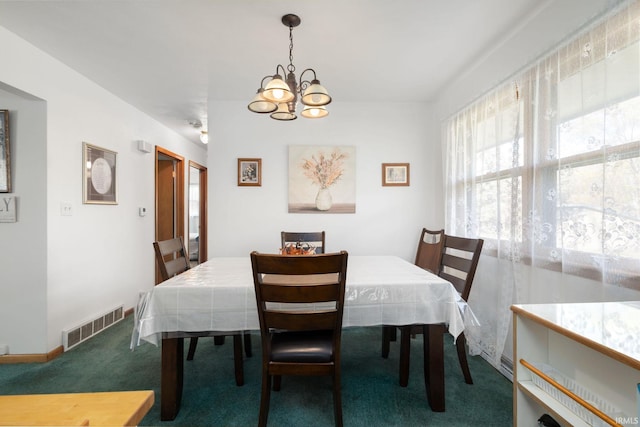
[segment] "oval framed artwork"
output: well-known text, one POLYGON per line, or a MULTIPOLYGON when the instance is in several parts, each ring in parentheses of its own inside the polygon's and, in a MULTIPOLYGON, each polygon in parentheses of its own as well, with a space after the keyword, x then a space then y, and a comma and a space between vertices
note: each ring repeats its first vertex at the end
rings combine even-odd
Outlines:
POLYGON ((83 203, 88 204, 117 204, 117 174, 117 152, 106 149, 84 142, 83 145, 83 203))

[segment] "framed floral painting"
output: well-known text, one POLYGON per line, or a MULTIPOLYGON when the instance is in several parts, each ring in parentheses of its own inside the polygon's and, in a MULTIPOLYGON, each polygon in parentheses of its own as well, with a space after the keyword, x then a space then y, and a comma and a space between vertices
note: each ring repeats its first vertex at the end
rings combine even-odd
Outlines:
POLYGON ((237 172, 238 170, 237 183, 238 186, 261 186, 262 159, 257 158, 238 158, 238 163, 237 172))
POLYGON ((289 150, 289 190, 288 213, 355 213, 355 146, 310 146, 290 145, 289 150))

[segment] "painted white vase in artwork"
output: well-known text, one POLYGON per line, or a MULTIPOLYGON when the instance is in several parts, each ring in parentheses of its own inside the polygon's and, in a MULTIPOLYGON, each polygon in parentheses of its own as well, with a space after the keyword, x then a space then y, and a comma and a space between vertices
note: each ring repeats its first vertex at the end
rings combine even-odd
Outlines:
POLYGON ((332 197, 330 192, 328 188, 320 188, 317 194, 315 201, 317 209, 321 211, 326 211, 330 209, 332 205, 332 197))

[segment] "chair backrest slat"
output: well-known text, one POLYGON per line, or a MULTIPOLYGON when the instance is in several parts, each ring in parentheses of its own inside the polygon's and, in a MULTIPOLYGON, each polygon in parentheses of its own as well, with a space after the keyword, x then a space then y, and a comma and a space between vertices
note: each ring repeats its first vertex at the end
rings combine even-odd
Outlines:
POLYGON ((165 262, 165 265, 167 273, 167 278, 169 278, 181 273, 182 273, 188 269, 186 265, 184 256, 179 258, 170 260, 165 262))
POLYGON ((337 311, 334 309, 326 312, 312 311, 314 312, 306 312, 300 311, 294 317, 288 312, 283 312, 272 310, 265 312, 266 321, 272 329, 296 331, 307 330, 332 330, 337 320, 337 311))
POLYGON ((261 291, 264 299, 271 302, 292 303, 300 303, 323 302, 335 301, 335 297, 338 291, 339 283, 334 283, 330 284, 291 285, 288 286, 281 284, 277 285, 263 284, 261 291))
POLYGON ((466 277, 463 278, 452 275, 442 270, 438 276, 450 282, 458 292, 462 295, 463 292, 465 288, 467 281, 466 282, 466 277))
POLYGON ((468 299, 480 256, 483 244, 483 239, 474 239, 445 235, 444 242, 444 252, 442 258, 439 276, 451 282, 464 300, 468 299))
POLYGON ((446 265, 450 268, 461 271, 466 272, 470 271, 473 263, 473 260, 469 258, 465 258, 461 256, 462 254, 455 255, 450 253, 445 253, 442 257, 442 265, 446 265))

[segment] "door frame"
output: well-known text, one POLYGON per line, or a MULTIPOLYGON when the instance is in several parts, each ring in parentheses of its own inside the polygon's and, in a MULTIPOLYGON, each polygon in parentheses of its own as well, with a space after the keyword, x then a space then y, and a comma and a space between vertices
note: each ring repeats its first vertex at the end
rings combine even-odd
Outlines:
POLYGON ((205 262, 208 258, 207 249, 208 234, 207 233, 207 211, 208 201, 207 196, 208 192, 207 187, 207 168, 191 160, 189 162, 189 173, 191 173, 191 168, 196 168, 199 172, 199 198, 200 202, 199 207, 199 256, 198 262, 201 263, 205 262))
MULTIPOLYGON (((158 182, 158 165, 161 157, 168 157, 174 161, 174 203, 173 207, 175 215, 174 237, 182 237, 184 241, 185 225, 184 217, 185 213, 185 199, 184 195, 185 189, 184 157, 156 145, 155 150, 154 173, 154 203, 155 207, 154 211, 155 215, 155 240, 158 241, 159 231, 159 214, 158 197, 159 193, 158 182)), ((162 281, 156 264, 156 284, 162 281)))

